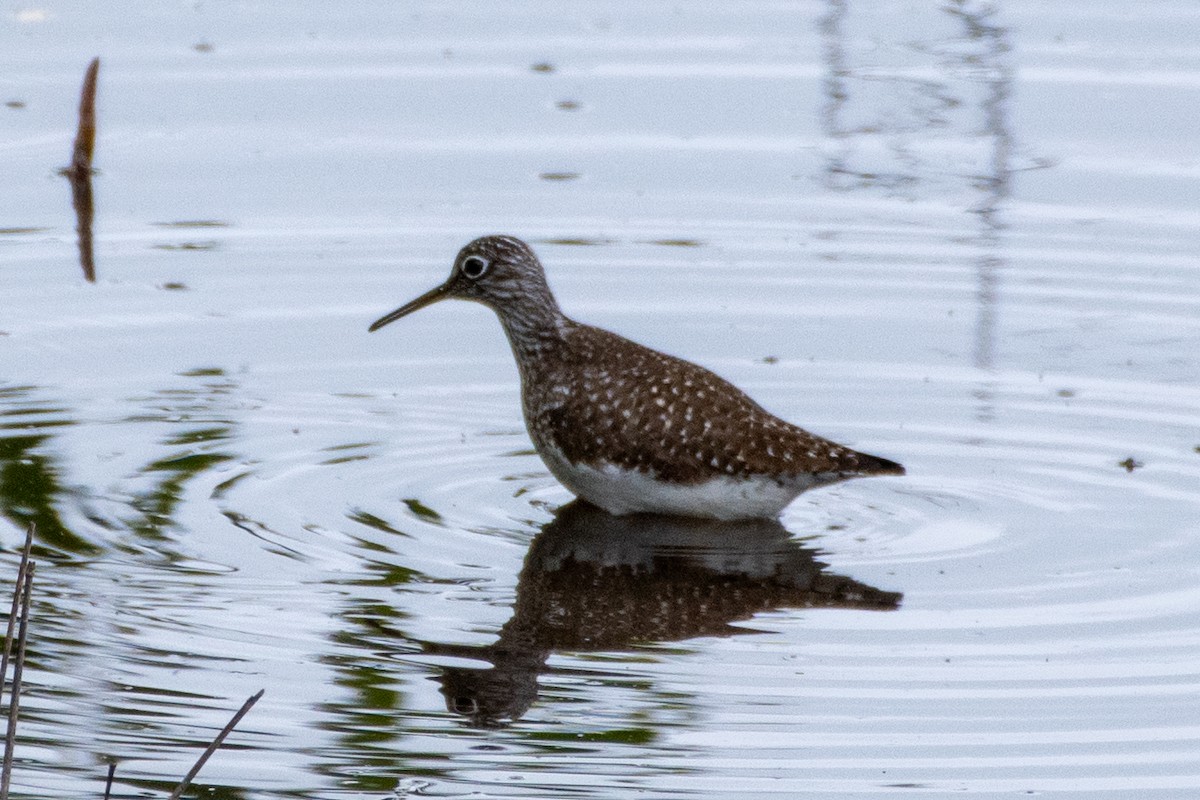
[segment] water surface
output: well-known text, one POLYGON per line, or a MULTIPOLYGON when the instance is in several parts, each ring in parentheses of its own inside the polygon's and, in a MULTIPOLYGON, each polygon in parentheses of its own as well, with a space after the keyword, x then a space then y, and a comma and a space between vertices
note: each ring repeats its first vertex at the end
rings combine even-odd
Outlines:
POLYGON ((27 522, 38 523, 39 578, 14 788, 24 798, 96 796, 111 757, 123 796, 163 796, 248 694, 266 694, 200 776, 225 797, 739 797, 973 795, 1193 797, 1200 787, 1200 627, 1200 387, 1200 190, 1190 113, 1200 100, 1199 10, 1186 3, 1048 8, 1041 4, 827 2, 681 7, 580 3, 473 10, 439 5, 146 8, 135 18, 68 1, 7 12, 0 30, 0 284, 0 538, 9 575, 27 522), (446 303, 368 336, 369 321, 443 279, 459 245, 488 232, 510 232, 533 242, 567 313, 716 369, 788 420, 908 466, 908 477, 857 481, 800 497, 775 525, 721 526, 611 519, 576 508, 532 452, 520 417, 516 371, 494 316, 478 306, 446 303), (95 284, 80 269, 69 185, 54 172, 69 161, 82 69, 101 55, 95 188, 95 284))

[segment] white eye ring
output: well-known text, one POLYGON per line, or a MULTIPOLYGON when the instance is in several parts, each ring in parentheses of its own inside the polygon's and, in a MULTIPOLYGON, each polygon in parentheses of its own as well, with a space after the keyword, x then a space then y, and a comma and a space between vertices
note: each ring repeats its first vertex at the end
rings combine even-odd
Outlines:
POLYGON ((490 262, 482 257, 474 255, 465 258, 462 263, 460 269, 463 275, 470 279, 477 279, 483 276, 490 266, 490 262))

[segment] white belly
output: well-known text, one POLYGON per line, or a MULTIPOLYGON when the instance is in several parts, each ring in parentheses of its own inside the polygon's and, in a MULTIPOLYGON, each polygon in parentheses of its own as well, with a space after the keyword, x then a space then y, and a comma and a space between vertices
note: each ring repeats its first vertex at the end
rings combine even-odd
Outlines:
POLYGON ((557 451, 543 447, 540 454, 554 476, 577 496, 615 515, 639 513, 656 513, 727 520, 760 518, 773 519, 799 494, 819 481, 815 479, 793 480, 783 484, 770 478, 745 478, 718 477, 696 484, 675 484, 659 481, 647 473, 621 468, 611 464, 592 466, 570 463, 557 451))

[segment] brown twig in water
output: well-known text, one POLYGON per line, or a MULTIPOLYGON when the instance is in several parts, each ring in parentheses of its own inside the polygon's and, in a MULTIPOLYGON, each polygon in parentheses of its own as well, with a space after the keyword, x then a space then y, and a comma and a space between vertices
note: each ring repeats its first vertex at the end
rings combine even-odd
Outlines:
POLYGON ((97 78, 100 60, 98 56, 90 62, 85 75, 81 91, 78 126, 74 147, 71 169, 78 173, 90 173, 94 150, 96 127, 95 100, 97 84, 97 78))
POLYGON ((0 699, 3 694, 3 682, 7 680, 8 666, 12 650, 13 636, 20 606, 20 602, 33 541, 35 530, 35 524, 30 522, 27 530, 27 534, 23 549, 9 614, 3 654, 0 658, 0 699))
POLYGON ((249 710, 263 695, 266 690, 260 690, 256 694, 252 695, 235 714, 204 752, 180 784, 170 796, 169 800, 178 800, 194 778, 210 757, 219 747, 226 737, 249 710))
POLYGON ((97 56, 89 65, 85 75, 80 98, 78 127, 74 145, 71 165, 61 171, 71 181, 73 206, 76 214, 80 262, 86 281, 95 282, 93 231, 94 204, 91 180, 96 131, 95 101, 99 61, 97 56))
POLYGON ((115 761, 110 764, 108 770, 104 795, 103 800, 109 800, 114 779, 115 771, 117 765, 115 761))
POLYGON ((14 679, 10 691, 10 712, 3 765, 0 769, 0 798, 7 798, 11 774, 12 752, 15 742, 16 713, 18 706, 19 684, 24 658, 24 643, 29 593, 32 582, 31 576, 34 565, 29 561, 36 524, 31 522, 28 527, 17 576, 8 622, 3 655, 0 659, 0 698, 3 694, 3 685, 7 680, 9 662, 11 658, 15 631, 18 617, 21 621, 14 679))
POLYGON ((7 800, 10 786, 20 697, 21 683, 25 659, 29 613, 31 592, 36 563, 30 562, 25 572, 24 582, 21 588, 22 600, 21 617, 19 627, 17 652, 14 661, 13 679, 10 689, 10 699, 3 765, 0 769, 0 800, 7 800))

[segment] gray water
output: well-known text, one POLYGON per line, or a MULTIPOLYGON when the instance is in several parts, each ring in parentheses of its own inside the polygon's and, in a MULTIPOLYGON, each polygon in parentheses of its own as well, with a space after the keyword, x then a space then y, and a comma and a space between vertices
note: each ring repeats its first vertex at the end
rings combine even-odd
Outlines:
POLYGON ((13 794, 27 798, 100 796, 107 760, 117 758, 117 796, 163 797, 248 694, 267 692, 199 776, 214 797, 524 797, 664 798, 1009 796, 1191 798, 1200 793, 1200 174, 1193 116, 1200 103, 1200 8, 1193 3, 845 2, 175 5, 50 2, 0 9, 0 544, 0 572, 13 576, 26 523, 37 521, 39 567, 13 794), (445 303, 368 336, 370 321, 442 280, 462 243, 491 231, 520 235, 536 247, 567 313, 717 370, 778 414, 839 441, 904 462, 909 476, 858 481, 801 496, 774 526, 620 521, 575 507, 532 452, 520 415, 516 371, 494 316, 478 306, 445 303), (55 171, 68 163, 83 67, 100 55, 93 284, 80 269, 70 188, 55 171))

